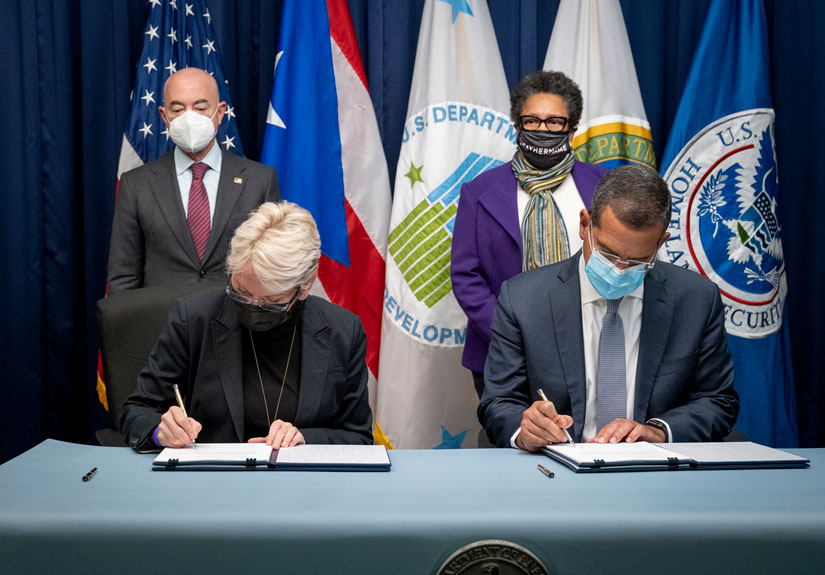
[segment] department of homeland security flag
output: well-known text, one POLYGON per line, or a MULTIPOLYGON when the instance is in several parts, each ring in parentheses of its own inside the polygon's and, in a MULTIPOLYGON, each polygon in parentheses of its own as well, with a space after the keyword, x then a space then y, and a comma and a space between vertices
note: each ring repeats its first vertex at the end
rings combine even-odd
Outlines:
POLYGON ((796 412, 788 330, 784 306, 787 289, 779 219, 777 209, 778 187, 773 124, 774 116, 769 89, 769 66, 765 19, 761 0, 711 0, 682 98, 661 164, 673 199, 673 213, 669 230, 671 235, 658 257, 707 276, 718 285, 722 296, 729 344, 735 363, 735 387, 740 396, 741 408, 736 427, 753 441, 771 446, 792 447, 797 444, 796 412))
POLYGON ((427 0, 424 6, 408 108, 396 176, 390 229, 384 302, 377 421, 377 440, 396 448, 454 448, 476 445, 480 427, 475 413, 478 402, 470 371, 460 365, 467 320, 452 294, 449 268, 452 236, 460 187, 483 171, 511 160, 515 149, 516 131, 509 119, 507 85, 489 12, 485 0, 427 0))
MULTIPOLYGON (((163 88, 170 75, 179 70, 189 67, 201 68, 212 74, 218 85, 220 101, 226 101, 227 109, 217 134, 217 141, 222 147, 239 155, 243 153, 224 75, 215 35, 211 27, 211 16, 200 0, 148 0, 147 5, 148 15, 131 103, 128 124, 124 134, 117 173, 118 182, 123 173, 158 158, 174 147, 158 109, 163 103, 163 88)), ((100 401, 108 409, 102 375, 102 367, 99 357, 97 390, 100 401)))
POLYGON ((543 69, 561 71, 576 82, 582 91, 584 102, 582 117, 572 143, 578 160, 601 165, 609 169, 632 162, 656 168, 649 123, 647 121, 625 24, 618 0, 561 0, 548 47, 543 69))
POLYGON ((276 57, 274 86, 268 114, 261 161, 276 168, 282 198, 308 209, 316 221, 321 239, 319 274, 312 291, 357 314, 362 321, 368 340, 367 363, 371 374, 370 403, 374 406, 375 382, 378 372, 382 292, 384 284, 386 241, 391 199, 387 165, 346 0, 303 0, 284 3, 276 57))

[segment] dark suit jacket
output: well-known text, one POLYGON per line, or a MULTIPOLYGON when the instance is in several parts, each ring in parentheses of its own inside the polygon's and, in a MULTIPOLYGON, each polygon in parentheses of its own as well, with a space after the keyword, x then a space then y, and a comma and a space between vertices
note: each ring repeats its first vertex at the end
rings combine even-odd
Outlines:
MULTIPOLYGON (((727 344, 722 306, 718 288, 700 274, 658 260, 645 277, 643 306, 635 394, 634 417, 639 423, 658 417, 670 425, 674 442, 721 440, 730 432, 738 414, 738 397, 733 387, 733 364, 727 344)), ((479 419, 493 442, 501 446, 509 446, 511 437, 520 425, 523 411, 538 399, 537 389, 542 388, 560 414, 572 415, 574 422, 571 432, 576 441, 580 441, 585 417, 585 371, 578 262, 579 252, 573 257, 553 265, 520 274, 503 284, 492 327, 492 338, 485 370, 485 389, 478 410, 479 419)))
POLYGON ((108 267, 108 292, 112 294, 129 289, 166 284, 225 278, 225 258, 234 230, 263 202, 280 200, 275 169, 222 150, 222 165, 212 226, 203 262, 199 260, 188 228, 175 169, 173 150, 157 160, 123 174, 119 184, 112 230, 108 267))
MULTIPOLYGON (((461 364, 475 372, 483 372, 490 338, 490 328, 502 282, 522 272, 522 244, 517 203, 517 181, 512 170, 512 162, 484 172, 462 186, 452 242, 451 267, 451 278, 454 296, 468 317, 467 333, 461 364)), ((585 206, 589 206, 596 184, 607 171, 602 167, 575 161, 571 174, 585 206)))
MULTIPOLYGON (((184 398, 187 414, 204 425, 197 440, 209 443, 243 441, 244 412, 242 374, 242 337, 247 333, 222 290, 213 290, 181 298, 170 311, 169 321, 150 356, 148 364, 139 374, 136 391, 125 401, 121 428, 128 444, 136 449, 144 447, 144 440, 160 422, 162 413, 176 403, 172 385, 177 383, 184 398)), ((368 402, 365 332, 357 316, 320 298, 310 296, 303 311, 301 367, 298 408, 294 424, 302 433, 307 443, 335 443, 372 444, 372 414, 368 402)))

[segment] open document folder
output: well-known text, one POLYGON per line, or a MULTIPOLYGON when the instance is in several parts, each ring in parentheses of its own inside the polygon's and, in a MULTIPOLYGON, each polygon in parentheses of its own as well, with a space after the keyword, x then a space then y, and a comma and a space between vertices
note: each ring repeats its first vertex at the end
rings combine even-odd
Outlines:
POLYGON ((166 448, 154 459, 153 470, 277 470, 360 471, 389 471, 391 466, 389 455, 385 447, 381 445, 303 445, 275 450, 263 443, 198 443, 196 447, 174 448, 166 448))
POLYGON ((578 472, 678 470, 776 468, 800 468, 809 466, 809 459, 776 449, 749 442, 687 443, 658 444, 643 442, 609 444, 586 443, 549 445, 543 448, 544 453, 578 472))

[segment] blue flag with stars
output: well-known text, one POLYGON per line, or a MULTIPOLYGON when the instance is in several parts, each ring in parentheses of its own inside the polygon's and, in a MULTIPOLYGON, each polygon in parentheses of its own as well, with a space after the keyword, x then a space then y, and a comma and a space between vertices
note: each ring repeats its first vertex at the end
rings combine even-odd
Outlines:
POLYGON ((123 172, 158 158, 174 147, 158 110, 163 101, 163 88, 167 79, 178 70, 189 67, 200 68, 210 73, 216 80, 221 101, 227 101, 227 111, 218 131, 217 140, 221 147, 239 155, 243 153, 220 57, 216 38, 211 26, 211 16, 201 0, 149 0, 142 52, 138 63, 127 128, 125 132, 118 171, 118 179, 123 172))

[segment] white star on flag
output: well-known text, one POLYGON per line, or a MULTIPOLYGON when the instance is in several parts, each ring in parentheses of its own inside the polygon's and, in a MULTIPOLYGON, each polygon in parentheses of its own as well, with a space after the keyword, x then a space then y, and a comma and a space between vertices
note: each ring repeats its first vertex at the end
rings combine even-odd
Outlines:
POLYGON ((145 94, 141 99, 145 101, 146 106, 150 105, 150 103, 155 103, 155 99, 153 97, 154 91, 150 92, 147 90, 145 90, 145 94))
POLYGON ((147 70, 147 74, 154 70, 158 70, 157 69, 155 65, 156 59, 152 59, 148 57, 147 58, 147 62, 143 65, 147 70))
POLYGON ((171 59, 169 61, 169 65, 164 68, 169 72, 170 75, 175 73, 177 71, 176 68, 176 64, 174 61, 173 63, 171 59))
POLYGON ((234 110, 232 106, 227 106, 226 114, 227 120, 228 122, 230 119, 235 117, 234 110))
POLYGON ((177 10, 176 1, 177 0, 170 0, 169 3, 169 5, 172 9, 177 10))
POLYGON ((214 45, 214 41, 212 40, 207 40, 206 44, 205 44, 201 47, 207 49, 207 54, 209 54, 213 51, 215 51, 214 45))
POLYGON ((151 130, 152 124, 148 124, 148 126, 146 122, 143 122, 143 127, 138 130, 139 131, 143 133, 144 137, 145 138, 154 133, 151 130))
POLYGON ((177 37, 176 30, 172 27, 171 30, 169 34, 167 34, 167 37, 170 38, 172 44, 173 44, 177 41, 177 37))
POLYGON ((220 144, 224 146, 227 151, 228 149, 236 147, 233 143, 234 137, 231 138, 227 135, 222 143, 220 144))
POLYGON ((149 0, 152 5, 152 8, 159 6, 161 6, 161 1, 159 0, 149 0))
MULTIPOLYGON (((286 127, 282 119, 274 109, 272 105, 271 98, 270 101, 267 116, 267 123, 281 128, 286 129, 286 127)), ((277 74, 277 70, 278 64, 280 60, 284 53, 283 50, 276 55, 276 59, 274 67, 274 74, 277 74)))
POLYGON ((191 40, 191 35, 187 34, 186 38, 184 42, 187 46, 187 49, 191 49, 193 46, 193 44, 191 40))
POLYGON ((154 26, 149 25, 148 29, 144 34, 149 36, 150 41, 156 38, 159 38, 157 31, 159 27, 158 26, 152 27, 154 26))
POLYGON ((208 8, 204 11, 203 17, 207 19, 208 24, 212 25, 211 24, 211 16, 209 12, 208 8))
POLYGON ((185 4, 186 16, 194 16, 194 13, 192 9, 193 7, 193 5, 187 4, 185 4))

